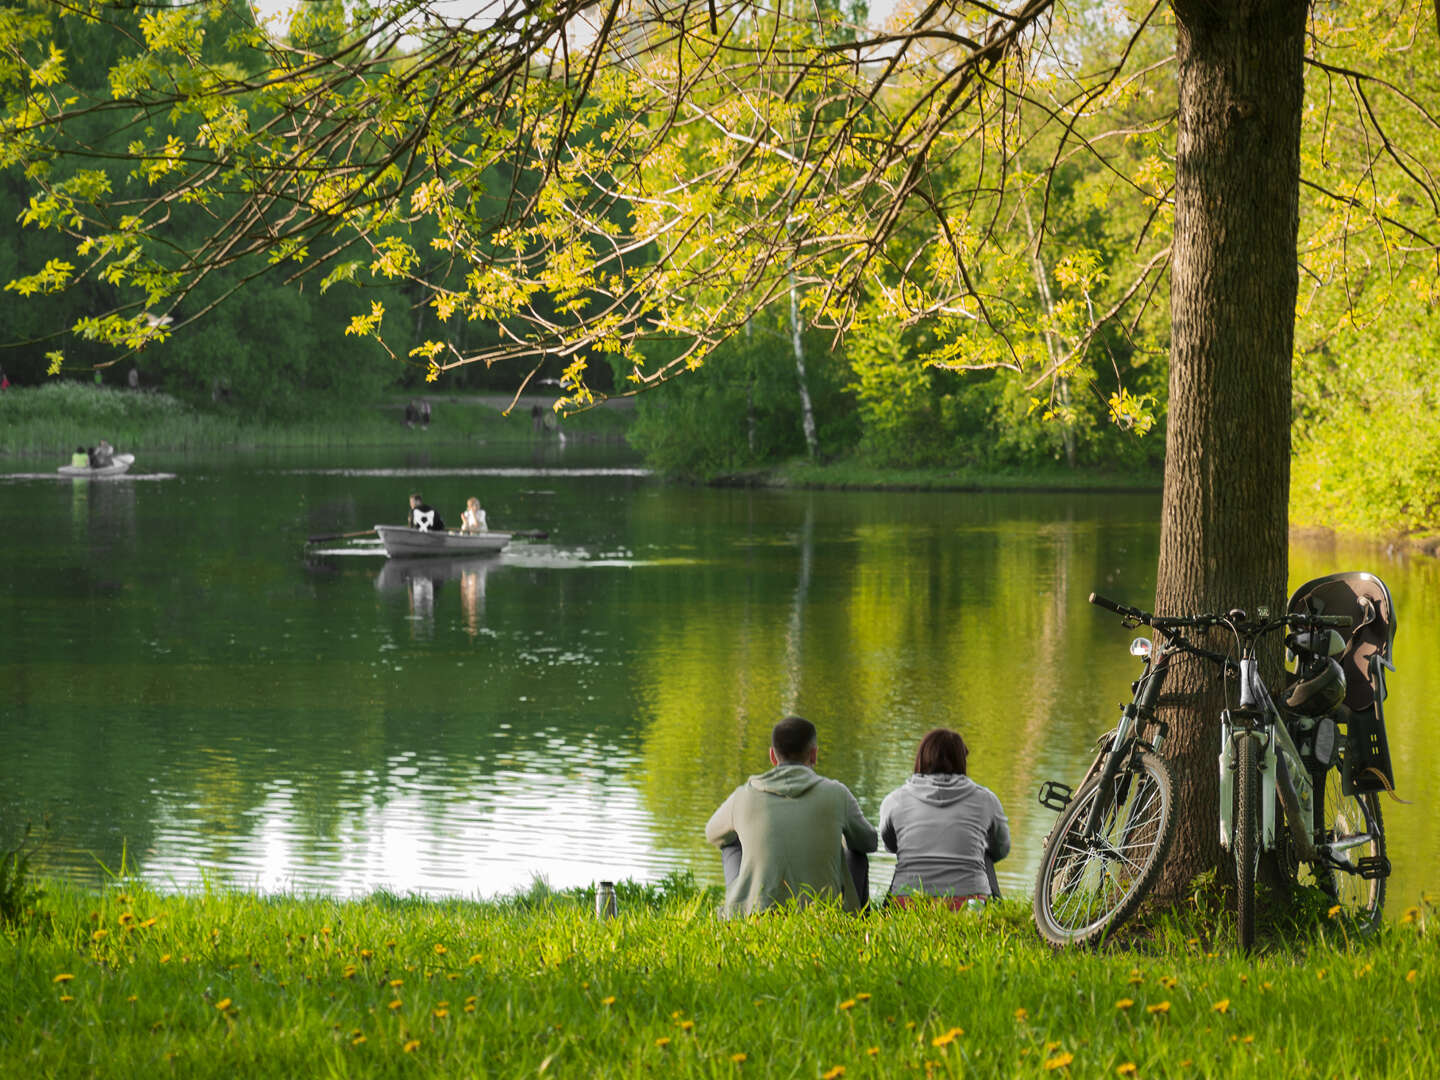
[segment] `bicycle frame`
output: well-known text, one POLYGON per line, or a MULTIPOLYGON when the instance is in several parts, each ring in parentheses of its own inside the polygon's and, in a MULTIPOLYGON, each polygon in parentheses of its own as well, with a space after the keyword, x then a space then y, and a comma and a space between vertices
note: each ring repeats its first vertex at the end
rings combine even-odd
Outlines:
POLYGON ((1260 676, 1252 645, 1238 661, 1240 680, 1240 708, 1222 712, 1219 764, 1220 774, 1219 822, 1221 846, 1231 851, 1234 827, 1234 778, 1237 739, 1251 738, 1259 741, 1257 758, 1261 773, 1261 823, 1260 850, 1275 850, 1279 800, 1284 799, 1302 861, 1313 861, 1316 851, 1309 823, 1313 821, 1314 786, 1299 751, 1260 676))

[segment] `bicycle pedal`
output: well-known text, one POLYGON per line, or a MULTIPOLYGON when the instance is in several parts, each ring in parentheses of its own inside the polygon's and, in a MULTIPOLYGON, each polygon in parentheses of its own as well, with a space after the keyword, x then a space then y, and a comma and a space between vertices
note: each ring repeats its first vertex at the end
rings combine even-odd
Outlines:
POLYGON ((1387 856, 1380 855, 1365 857, 1357 860, 1356 866, 1359 876, 1366 880, 1374 880, 1388 877, 1391 872, 1391 863, 1387 856))
POLYGON ((1040 804, 1046 808, 1056 812, 1062 811, 1067 807, 1073 796, 1073 791, 1069 786, 1057 781, 1045 781, 1041 786, 1038 797, 1040 804))

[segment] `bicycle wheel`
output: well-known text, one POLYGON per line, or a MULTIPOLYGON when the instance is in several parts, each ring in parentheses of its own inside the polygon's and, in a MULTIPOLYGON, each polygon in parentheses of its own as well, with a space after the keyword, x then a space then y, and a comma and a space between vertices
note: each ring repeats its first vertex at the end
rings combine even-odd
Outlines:
MULTIPOLYGON (((1386 849, 1380 804, 1376 793, 1343 795, 1340 770, 1332 768, 1325 773, 1323 798, 1316 799, 1316 828, 1324 842, 1342 845, 1335 858, 1353 868, 1361 858, 1385 857, 1386 849)), ((1368 933, 1380 927, 1386 892, 1386 878, 1365 879, 1355 872, 1325 864, 1307 865, 1300 867, 1298 879, 1301 884, 1316 886, 1329 896, 1362 932, 1368 933)))
POLYGON ((1160 869, 1174 832, 1171 779, 1165 761, 1150 753, 1139 753, 1132 771, 1123 771, 1106 783, 1100 775, 1084 784, 1061 815, 1046 844, 1033 902, 1034 920, 1041 935, 1053 945, 1095 944, 1132 914, 1160 869), (1096 832, 1086 835, 1086 825, 1093 806, 1100 808, 1096 832))
POLYGON ((1241 950, 1248 950, 1253 946, 1255 925, 1255 877, 1257 869, 1260 825, 1259 816, 1259 777, 1257 757, 1258 744, 1255 738, 1244 736, 1237 739, 1235 760, 1234 805, 1232 848, 1236 872, 1237 928, 1241 950))

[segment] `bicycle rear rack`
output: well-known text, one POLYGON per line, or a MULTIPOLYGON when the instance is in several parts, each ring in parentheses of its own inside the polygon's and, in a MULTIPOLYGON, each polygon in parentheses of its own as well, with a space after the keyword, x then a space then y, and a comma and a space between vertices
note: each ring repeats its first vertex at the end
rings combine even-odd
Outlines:
POLYGON ((1042 806, 1058 813, 1065 809, 1073 797, 1073 790, 1067 785, 1057 781, 1051 780, 1043 783, 1040 788, 1038 799, 1042 806))

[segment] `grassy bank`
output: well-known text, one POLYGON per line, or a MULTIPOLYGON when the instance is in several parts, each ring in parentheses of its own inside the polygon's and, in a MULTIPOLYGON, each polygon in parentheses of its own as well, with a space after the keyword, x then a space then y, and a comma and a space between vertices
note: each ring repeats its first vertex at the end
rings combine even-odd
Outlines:
MULTIPOLYGON (((221 403, 211 410, 199 410, 163 393, 127 391, 72 382, 59 382, 33 388, 16 388, 0 393, 0 455, 65 460, 77 445, 92 445, 104 437, 121 450, 162 451, 273 447, 375 446, 527 440, 546 437, 533 432, 530 407, 550 399, 527 398, 507 417, 500 412, 509 400, 496 395, 404 394, 366 406, 339 407, 324 401, 296 404, 284 418, 255 419, 221 403), (403 406, 413 397, 425 397, 433 410, 429 427, 406 427, 403 406)), ((570 439, 620 439, 631 418, 628 409, 596 409, 555 423, 570 439)))
POLYGON ((1183 928, 1161 928, 1142 950, 1052 953, 1037 941, 1023 904, 1006 903, 979 914, 920 909, 854 918, 827 909, 727 923, 714 918, 714 898, 682 881, 651 889, 622 888, 620 918, 597 922, 585 897, 486 904, 376 898, 355 902, 219 894, 181 897, 124 886, 95 895, 52 884, 40 917, 0 932, 0 1073, 15 1076, 313 1076, 318 1075, 823 1077, 922 1076, 1223 1076, 1271 1071, 1278 1076, 1431 1076, 1440 1068, 1435 1027, 1440 1002, 1440 950, 1425 928, 1432 911, 1416 909, 1374 941, 1352 942, 1338 923, 1312 927, 1304 941, 1248 958, 1183 928))
POLYGON ((1130 473, 1068 469, 1057 465, 1019 469, 933 468, 883 468, 849 460, 820 464, 798 459, 773 469, 751 471, 718 478, 717 483, 780 487, 867 490, 954 491, 1043 491, 1160 492, 1162 475, 1143 471, 1130 473))

